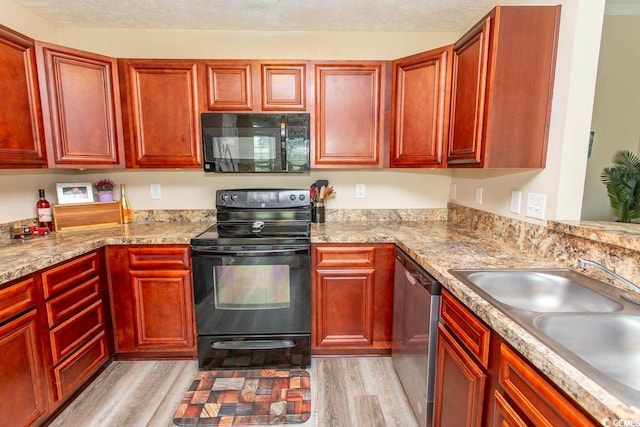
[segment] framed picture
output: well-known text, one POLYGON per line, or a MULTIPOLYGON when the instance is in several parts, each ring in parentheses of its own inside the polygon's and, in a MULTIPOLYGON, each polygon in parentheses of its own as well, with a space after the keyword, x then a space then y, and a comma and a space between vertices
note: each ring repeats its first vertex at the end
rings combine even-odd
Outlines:
POLYGON ((92 183, 56 183, 57 190, 58 204, 87 203, 95 201, 94 200, 92 188, 92 183))

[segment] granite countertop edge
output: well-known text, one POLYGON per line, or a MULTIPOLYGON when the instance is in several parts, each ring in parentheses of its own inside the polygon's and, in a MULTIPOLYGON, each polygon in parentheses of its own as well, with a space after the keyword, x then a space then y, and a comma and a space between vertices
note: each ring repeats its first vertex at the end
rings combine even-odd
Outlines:
MULTIPOLYGON (((505 244, 486 239, 469 230, 452 226, 442 221, 430 222, 373 222, 369 223, 337 222, 312 225, 311 243, 393 243, 406 252, 439 281, 448 290, 527 359, 581 405, 597 420, 613 419, 628 420, 640 420, 640 409, 623 403, 537 339, 502 312, 449 273, 448 269, 463 268, 547 268, 566 267, 552 260, 532 257, 505 244)), ((30 240, 0 243, 0 285, 108 245, 135 244, 190 244, 190 239, 209 227, 209 223, 186 222, 180 223, 132 224, 102 229, 68 231, 30 240)))

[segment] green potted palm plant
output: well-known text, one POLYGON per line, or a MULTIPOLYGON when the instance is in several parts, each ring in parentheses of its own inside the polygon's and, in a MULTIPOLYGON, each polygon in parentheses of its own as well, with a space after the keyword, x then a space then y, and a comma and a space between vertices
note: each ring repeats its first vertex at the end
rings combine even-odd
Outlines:
POLYGON ((615 155, 613 160, 614 166, 610 167, 604 168, 601 174, 601 180, 605 184, 610 202, 615 214, 621 222, 630 223, 633 219, 640 218, 640 157, 634 153, 628 150, 619 150, 615 155))

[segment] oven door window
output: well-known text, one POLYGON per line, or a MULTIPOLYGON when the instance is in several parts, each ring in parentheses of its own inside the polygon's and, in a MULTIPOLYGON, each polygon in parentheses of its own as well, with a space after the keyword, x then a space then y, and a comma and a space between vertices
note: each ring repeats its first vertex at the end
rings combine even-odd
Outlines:
POLYGON ((236 310, 277 309, 289 307, 291 303, 290 284, 290 270, 289 265, 235 265, 215 266, 213 272, 215 309, 236 310))

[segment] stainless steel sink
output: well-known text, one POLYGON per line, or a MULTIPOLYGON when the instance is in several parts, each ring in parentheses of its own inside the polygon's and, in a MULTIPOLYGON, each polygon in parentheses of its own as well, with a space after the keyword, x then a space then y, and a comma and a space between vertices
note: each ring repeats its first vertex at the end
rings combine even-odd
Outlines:
POLYGON ((574 315, 551 315, 538 318, 534 323, 536 328, 583 360, 595 369, 621 384, 640 392, 640 376, 636 374, 640 371, 640 316, 619 314, 615 315, 598 315, 576 314, 574 315))
POLYGON ((626 291, 569 269, 510 269, 506 270, 449 270, 449 272, 557 353, 622 401, 640 408, 640 376, 635 374, 640 371, 640 306, 620 297, 626 291))
POLYGON ((544 313, 555 312, 613 312, 621 310, 623 306, 619 302, 592 289, 577 281, 581 275, 570 270, 562 269, 552 270, 452 270, 453 274, 468 284, 470 283, 479 289, 491 299, 507 306, 521 310, 544 313))

